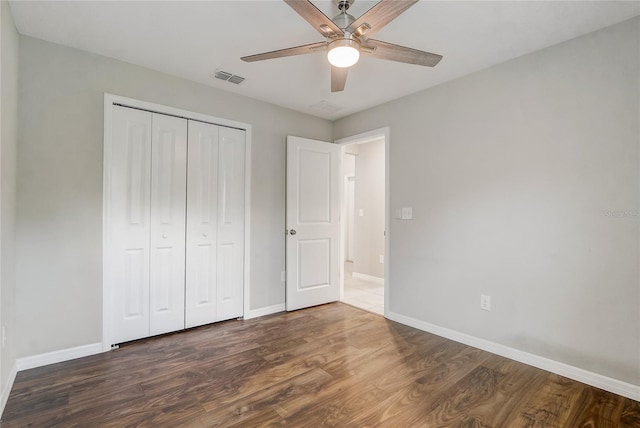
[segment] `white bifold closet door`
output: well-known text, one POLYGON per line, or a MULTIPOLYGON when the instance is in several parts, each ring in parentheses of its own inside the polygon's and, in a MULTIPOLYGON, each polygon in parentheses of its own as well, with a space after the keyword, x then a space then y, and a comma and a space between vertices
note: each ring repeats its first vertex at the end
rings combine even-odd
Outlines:
POLYGON ((150 113, 117 106, 113 106, 112 144, 109 155, 108 179, 109 183, 108 208, 105 219, 107 228, 105 251, 107 259, 105 268, 112 297, 111 310, 113 333, 113 344, 149 336, 149 249, 151 200, 151 123, 152 117, 150 113))
POLYGON ((244 239, 245 131, 114 105, 108 159, 108 189, 106 218, 105 271, 111 293, 112 343, 118 343, 237 317, 243 315, 244 261, 244 239))
POLYGON ((150 335, 162 334, 184 328, 185 305, 185 227, 186 215, 185 211, 187 178, 187 120, 154 113, 152 117, 151 180, 150 247, 150 335))
POLYGON ((186 305, 185 326, 190 327, 241 316, 243 312, 243 287, 244 231, 244 172, 245 131, 194 121, 189 121, 188 164, 186 305))
POLYGON ((116 343, 168 332, 184 328, 186 163, 187 149, 187 120, 123 107, 114 106, 113 139, 111 158, 110 236, 112 249, 109 266, 113 273, 114 339, 116 343))

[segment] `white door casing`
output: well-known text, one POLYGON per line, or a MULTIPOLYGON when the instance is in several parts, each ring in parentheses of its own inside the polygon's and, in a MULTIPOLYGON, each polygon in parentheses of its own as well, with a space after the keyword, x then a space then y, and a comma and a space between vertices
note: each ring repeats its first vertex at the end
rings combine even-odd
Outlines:
POLYGON ((106 197, 108 210, 107 214, 110 232, 107 236, 108 241, 104 251, 107 262, 106 279, 112 291, 112 344, 149 336, 149 268, 150 197, 151 135, 152 113, 117 106, 113 106, 112 138, 119 143, 110 145, 110 174, 109 193, 106 197))
POLYGON ((151 180, 151 222, 150 245, 150 334, 155 335, 183 329, 185 309, 185 228, 187 132, 187 120, 154 113, 152 119, 151 180))
POLYGON ((287 223, 286 252, 286 309, 289 311, 339 300, 340 291, 339 279, 340 257, 340 185, 340 164, 341 148, 331 143, 291 136, 287 137, 287 185, 286 219, 287 223))

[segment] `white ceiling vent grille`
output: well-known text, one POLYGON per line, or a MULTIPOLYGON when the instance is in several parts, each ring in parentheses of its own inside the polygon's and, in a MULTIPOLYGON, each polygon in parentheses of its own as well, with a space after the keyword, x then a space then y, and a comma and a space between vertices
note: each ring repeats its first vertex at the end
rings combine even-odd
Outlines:
POLYGON ((235 84, 239 84, 243 82, 246 79, 244 78, 236 75, 232 75, 228 80, 230 82, 235 84))
POLYGON ((238 84, 242 83, 245 79, 245 78, 240 76, 234 75, 225 71, 217 69, 211 76, 231 83, 238 84))

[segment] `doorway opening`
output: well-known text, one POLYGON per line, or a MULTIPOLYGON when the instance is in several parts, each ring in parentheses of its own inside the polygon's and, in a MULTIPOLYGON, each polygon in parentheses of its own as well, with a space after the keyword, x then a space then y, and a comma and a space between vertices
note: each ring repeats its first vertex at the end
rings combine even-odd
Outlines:
POLYGON ((387 239, 387 159, 388 129, 379 130, 354 136, 335 142, 343 146, 343 198, 342 202, 343 212, 341 252, 343 266, 341 278, 341 301, 380 315, 385 315, 386 301, 386 280, 388 268, 386 261, 388 252, 387 239))

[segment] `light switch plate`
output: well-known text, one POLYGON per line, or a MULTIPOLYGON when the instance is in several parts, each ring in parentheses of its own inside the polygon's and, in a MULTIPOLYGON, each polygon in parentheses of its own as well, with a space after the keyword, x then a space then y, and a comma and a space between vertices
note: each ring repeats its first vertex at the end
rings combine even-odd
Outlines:
POLYGON ((481 295, 481 300, 480 307, 482 310, 491 311, 491 297, 487 295, 481 295))
POLYGON ((412 218, 412 208, 410 207, 403 207, 402 210, 402 219, 407 220, 411 220, 412 218))

